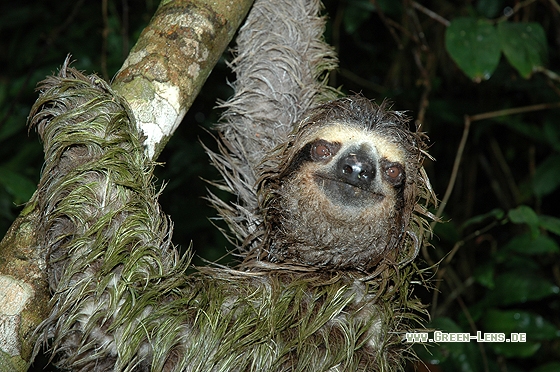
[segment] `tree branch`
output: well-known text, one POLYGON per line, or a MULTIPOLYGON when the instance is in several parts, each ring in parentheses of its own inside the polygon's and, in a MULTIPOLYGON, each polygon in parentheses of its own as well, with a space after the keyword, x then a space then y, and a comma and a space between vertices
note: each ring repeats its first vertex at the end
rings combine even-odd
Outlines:
POLYGON ((115 78, 113 88, 125 98, 131 106, 139 128, 145 137, 144 144, 147 155, 153 159, 157 157, 182 120, 198 93, 204 82, 227 46, 252 4, 252 0, 232 2, 180 0, 167 2, 163 1, 149 25, 145 29, 115 78))

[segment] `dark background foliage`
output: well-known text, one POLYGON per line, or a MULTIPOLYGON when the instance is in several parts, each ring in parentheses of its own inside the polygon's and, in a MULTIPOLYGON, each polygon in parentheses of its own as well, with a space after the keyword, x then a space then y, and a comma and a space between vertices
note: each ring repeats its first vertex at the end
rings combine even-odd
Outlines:
MULTIPOLYGON (((425 163, 437 197, 445 200, 441 223, 435 226, 432 246, 422 252, 423 266, 441 261, 439 270, 433 274, 433 291, 417 294, 430 304, 431 327, 448 332, 526 334, 526 343, 482 342, 442 343, 417 350, 431 371, 560 371, 560 256, 558 247, 560 230, 559 196, 560 174, 560 77, 559 51, 560 47, 560 8, 554 0, 505 1, 501 0, 456 1, 440 0, 418 2, 382 0, 328 0, 324 3, 330 19, 325 37, 339 52, 340 68, 331 76, 331 84, 347 92, 359 92, 379 101, 389 97, 397 110, 405 110, 431 137, 430 153, 438 160, 425 163), (473 42, 455 53, 448 32, 459 27, 460 19, 466 19, 458 35, 473 42), (501 34, 503 24, 541 27, 542 36, 528 32, 501 34), (491 44, 476 44, 488 40, 487 30, 497 37, 491 44)), ((34 133, 28 133, 24 122, 37 95, 33 88, 43 77, 56 71, 68 53, 72 53, 77 68, 110 79, 122 63, 129 50, 157 7, 157 0, 84 1, 67 0, 54 2, 34 1, 2 2, 0 11, 0 236, 6 231, 36 187, 42 163, 42 149, 34 133)), ((209 219, 215 215, 203 198, 207 185, 202 179, 214 180, 219 176, 209 164, 198 140, 212 145, 212 138, 205 130, 217 121, 216 99, 225 99, 232 93, 225 80, 232 78, 225 65, 228 54, 219 62, 185 120, 162 154, 157 172, 158 182, 166 184, 160 203, 175 222, 174 242, 184 248, 192 242, 198 256, 217 261, 230 247, 209 219)))

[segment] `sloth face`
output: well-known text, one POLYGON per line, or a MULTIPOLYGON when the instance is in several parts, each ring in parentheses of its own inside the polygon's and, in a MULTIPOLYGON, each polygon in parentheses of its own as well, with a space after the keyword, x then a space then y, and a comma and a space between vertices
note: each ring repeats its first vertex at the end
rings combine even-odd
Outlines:
POLYGON ((354 268, 368 270, 374 266, 389 252, 397 249, 404 244, 411 214, 416 202, 417 183, 420 178, 421 142, 417 134, 408 130, 405 117, 398 113, 386 111, 384 106, 378 106, 359 96, 339 100, 321 107, 303 121, 289 143, 270 158, 279 161, 277 169, 266 172, 261 182, 266 230, 262 252, 269 260, 337 269, 342 268, 354 268))
POLYGON ((305 145, 297 156, 299 169, 294 172, 294 180, 291 184, 298 185, 303 189, 309 187, 311 192, 324 194, 324 202, 331 205, 328 209, 340 209, 339 213, 349 212, 353 214, 356 209, 388 207, 387 201, 397 199, 397 193, 403 189, 406 178, 404 164, 405 159, 403 152, 400 148, 383 137, 363 130, 336 123, 317 131, 316 138, 305 145))

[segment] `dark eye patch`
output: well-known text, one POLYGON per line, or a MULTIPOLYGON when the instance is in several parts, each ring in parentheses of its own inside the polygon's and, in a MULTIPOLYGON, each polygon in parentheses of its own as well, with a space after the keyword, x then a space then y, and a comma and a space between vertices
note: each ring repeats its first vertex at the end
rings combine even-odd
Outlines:
POLYGON ((313 141, 310 145, 310 159, 315 162, 320 161, 327 161, 333 157, 341 149, 341 144, 337 142, 330 142, 325 140, 319 139, 320 140, 313 141))
POLYGON ((341 144, 319 139, 308 143, 299 150, 290 163, 282 173, 281 176, 286 177, 299 170, 304 163, 309 162, 326 162, 335 155, 341 149, 341 144))

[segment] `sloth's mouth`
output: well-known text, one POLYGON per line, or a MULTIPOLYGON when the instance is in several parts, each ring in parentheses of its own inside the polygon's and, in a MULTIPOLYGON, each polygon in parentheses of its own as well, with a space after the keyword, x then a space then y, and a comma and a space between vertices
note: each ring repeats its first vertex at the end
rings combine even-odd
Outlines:
POLYGON ((385 196, 377 191, 359 184, 354 184, 347 181, 334 178, 323 175, 315 175, 315 181, 322 190, 332 201, 347 205, 363 204, 364 200, 375 203, 379 202, 385 198, 385 196))

